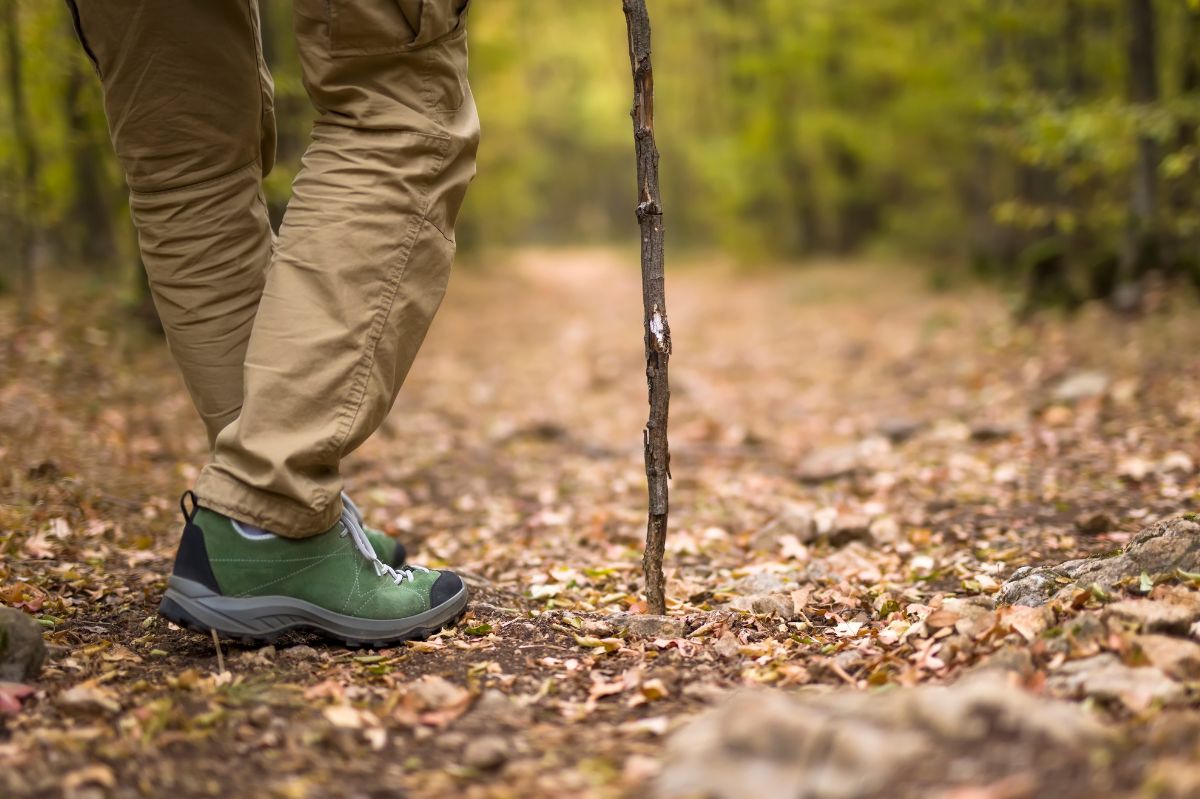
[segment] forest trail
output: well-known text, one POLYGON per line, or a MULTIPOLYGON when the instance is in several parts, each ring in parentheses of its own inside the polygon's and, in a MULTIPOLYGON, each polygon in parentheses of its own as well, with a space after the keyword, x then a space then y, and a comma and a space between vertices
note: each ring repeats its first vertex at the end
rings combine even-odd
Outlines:
MULTIPOLYGON (((636 622, 646 506, 640 432, 646 416, 637 258, 609 250, 527 250, 456 271, 446 302, 387 423, 346 465, 347 486, 371 522, 402 538, 418 562, 462 567, 474 589, 473 606, 461 625, 428 641, 376 652, 329 647, 297 634, 263 650, 224 642, 221 674, 212 640, 173 628, 154 614, 180 527, 175 502, 205 459, 203 434, 162 343, 132 331, 111 299, 64 298, 36 328, 17 329, 9 307, 0 317, 0 600, 39 617, 54 655, 22 708, 0 716, 0 796, 158 796, 373 797, 648 796, 667 741, 690 718, 741 685, 810 686, 838 697, 881 687, 949 684, 987 659, 1019 654, 1012 679, 1037 694, 1087 704, 1100 723, 1125 732, 1111 796, 1198 777, 1162 741, 1196 738, 1200 658, 1170 667, 1161 694, 1121 689, 1110 661, 1106 693, 1055 674, 1096 654, 1163 673, 1136 634, 1110 625, 1078 647, 1070 623, 1120 597, 1087 591, 1038 613, 991 606, 1000 585, 1018 568, 1113 552, 1150 523, 1195 510, 1200 492, 1200 331, 1193 308, 1164 296, 1158 314, 1120 321, 1099 307, 1019 326, 994 291, 931 292, 917 270, 892 265, 828 263, 764 272, 669 261, 667 294, 674 340, 671 377, 672 511, 666 563, 670 619, 636 622)), ((1087 795, 1088 781, 1050 762, 987 793, 945 793, 949 796, 1087 795)), ((1200 608, 1189 576, 1169 575, 1127 591, 1171 591, 1200 608)))

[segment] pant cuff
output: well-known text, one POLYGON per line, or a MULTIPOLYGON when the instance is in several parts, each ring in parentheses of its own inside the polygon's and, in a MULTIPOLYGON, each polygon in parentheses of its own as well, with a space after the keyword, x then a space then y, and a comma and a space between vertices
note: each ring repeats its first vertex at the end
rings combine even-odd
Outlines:
POLYGON ((242 522, 248 523, 281 536, 291 538, 306 538, 328 531, 340 517, 342 510, 341 494, 335 494, 331 503, 320 510, 306 507, 280 494, 251 487, 213 468, 211 464, 203 469, 196 483, 195 491, 200 505, 242 522))

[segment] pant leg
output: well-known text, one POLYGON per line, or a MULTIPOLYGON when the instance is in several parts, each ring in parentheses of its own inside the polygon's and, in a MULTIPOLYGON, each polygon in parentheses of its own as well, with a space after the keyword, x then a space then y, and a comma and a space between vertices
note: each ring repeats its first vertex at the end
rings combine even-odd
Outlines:
POLYGON ((245 358, 245 397, 240 416, 218 435, 212 459, 195 488, 204 505, 283 535, 301 537, 330 528, 341 510, 339 463, 377 428, 391 407, 444 293, 454 249, 454 224, 474 168, 480 127, 466 76, 465 0, 295 0, 295 25, 306 88, 319 114, 284 219, 245 358))
POLYGON ((241 412, 244 356, 272 248, 272 234, 261 184, 274 159, 275 139, 271 78, 262 57, 257 0, 68 0, 86 52, 100 75, 110 135, 130 189, 130 206, 154 299, 172 351, 211 441, 241 412))

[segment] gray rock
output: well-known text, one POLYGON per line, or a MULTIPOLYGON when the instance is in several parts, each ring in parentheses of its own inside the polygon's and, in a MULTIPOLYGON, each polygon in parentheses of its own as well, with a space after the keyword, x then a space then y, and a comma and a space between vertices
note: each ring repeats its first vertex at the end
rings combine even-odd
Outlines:
POLYGON ((782 593, 799 587, 799 583, 773 572, 762 571, 751 574, 736 581, 729 588, 730 592, 746 596, 776 593, 782 593))
POLYGON ((1200 593, 1179 588, 1167 591, 1165 586, 1153 592, 1152 598, 1122 600, 1106 606, 1102 613, 1104 620, 1120 622, 1146 632, 1176 633, 1185 636, 1193 624, 1200 620, 1200 593))
POLYGON ((1016 429, 1010 425, 997 422, 982 422, 971 425, 969 433, 970 438, 974 441, 983 443, 1010 438, 1015 435, 1016 429))
POLYGON ((789 621, 797 617, 791 597, 786 594, 762 594, 737 597, 728 604, 730 608, 762 615, 771 615, 789 621))
POLYGON ((1075 589, 1097 585, 1106 590, 1111 590, 1124 580, 1136 579, 1144 572, 1154 579, 1174 574, 1177 569, 1193 572, 1200 570, 1200 524, 1190 517, 1177 517, 1159 522, 1140 531, 1118 555, 1110 557, 1094 557, 1065 562, 1056 566, 1021 567, 1001 587, 996 598, 997 604, 1040 606, 1075 589))
POLYGON ((682 638, 684 634, 684 623, 682 619, 656 615, 631 615, 617 622, 618 627, 631 637, 653 639, 667 639, 682 638))
POLYGON ((502 737, 491 735, 486 735, 475 738, 468 742, 463 752, 463 763, 467 766, 482 771, 488 771, 497 769, 509 759, 511 748, 509 741, 502 737))
POLYGON ((1064 623, 1063 627, 1067 638, 1076 645, 1083 646, 1094 644, 1098 644, 1107 636, 1108 630, 1099 614, 1088 611, 1080 613, 1069 621, 1064 623))
POLYGON ((1158 634, 1138 635, 1133 641, 1143 652, 1150 664, 1160 669, 1171 678, 1179 680, 1194 681, 1200 678, 1200 644, 1186 639, 1158 634))
POLYGON ((1052 391, 1053 399, 1059 402, 1070 403, 1103 395, 1107 391, 1110 381, 1108 375, 1097 371, 1085 371, 1075 373, 1066 377, 1057 384, 1052 391))
POLYGON ((786 504, 775 518, 755 532, 750 541, 750 546, 757 551, 774 553, 784 536, 793 536, 802 543, 807 543, 814 539, 817 532, 813 508, 795 503, 786 504))
POLYGON ((1106 511, 1084 512, 1075 518, 1075 526, 1081 533, 1096 535, 1108 532, 1117 528, 1117 522, 1106 511))
POLYGON ((849 673, 854 671, 863 665, 866 659, 864 654, 859 649, 848 649, 840 652, 833 656, 833 662, 841 669, 845 672, 849 673))
POLYGON ((36 678, 47 658, 47 650, 41 634, 41 627, 28 615, 16 609, 0 606, 0 681, 17 682, 26 682, 36 678))
POLYGON ((924 426, 922 422, 904 417, 894 417, 885 420, 878 425, 877 432, 894 444, 902 443, 913 437, 924 426))
POLYGON ((1104 653, 1095 656, 1066 663, 1048 677, 1047 686, 1052 693, 1072 698, 1092 697, 1103 700, 1120 701, 1134 708, 1141 708, 1155 701, 1166 703, 1182 698, 1185 692, 1182 686, 1172 680, 1157 667, 1131 667, 1124 664, 1112 653, 1104 653))
POLYGON ((1035 671, 1035 666, 1032 656, 1027 648, 1006 646, 999 649, 986 656, 971 668, 971 672, 1010 672, 1025 677, 1031 676, 1035 671))
POLYGON ((303 661, 316 659, 320 659, 320 653, 313 647, 306 645, 297 645, 282 650, 279 654, 284 660, 291 661, 303 661))
POLYGON ((864 469, 863 459, 856 444, 819 449, 811 453, 801 461, 796 471, 796 476, 802 483, 820 483, 854 475, 864 469))
POLYGON ((854 541, 872 542, 871 519, 865 516, 856 514, 839 514, 834 521, 833 526, 828 535, 829 543, 834 546, 844 546, 854 541))
POLYGON ((739 692, 671 735, 653 794, 658 799, 704 796, 713 799, 853 799, 883 795, 891 797, 925 797, 941 793, 938 789, 1005 771, 1018 762, 1036 776, 1052 756, 1054 765, 1067 764, 1087 776, 1092 753, 1114 741, 1106 730, 1078 706, 1026 694, 999 674, 977 674, 953 685, 900 688, 880 693, 791 694, 776 690, 739 692))
POLYGON ((505 729, 518 729, 530 724, 532 717, 532 711, 528 706, 516 701, 499 690, 492 688, 484 691, 479 697, 463 719, 463 724, 468 727, 492 730, 505 729))

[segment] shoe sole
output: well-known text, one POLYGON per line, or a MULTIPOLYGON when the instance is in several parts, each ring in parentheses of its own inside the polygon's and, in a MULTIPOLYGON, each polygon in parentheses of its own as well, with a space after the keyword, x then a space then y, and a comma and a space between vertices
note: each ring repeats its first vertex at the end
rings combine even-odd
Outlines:
POLYGON ((255 642, 271 642, 284 633, 295 630, 310 630, 350 646, 382 647, 408 640, 423 639, 445 627, 454 624, 465 612, 469 593, 465 584, 455 596, 428 611, 404 619, 374 620, 339 614, 303 600, 284 596, 246 597, 230 597, 219 595, 200 583, 173 575, 159 607, 159 614, 178 625, 205 634, 215 630, 219 637, 255 642))

